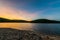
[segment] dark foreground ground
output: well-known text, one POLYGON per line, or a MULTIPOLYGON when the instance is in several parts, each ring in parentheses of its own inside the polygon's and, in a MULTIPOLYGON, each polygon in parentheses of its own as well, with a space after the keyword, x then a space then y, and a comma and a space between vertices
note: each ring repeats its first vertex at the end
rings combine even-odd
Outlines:
POLYGON ((60 40, 60 37, 58 36, 53 36, 43 35, 32 31, 20 30, 7 28, 0 28, 0 40, 60 40))

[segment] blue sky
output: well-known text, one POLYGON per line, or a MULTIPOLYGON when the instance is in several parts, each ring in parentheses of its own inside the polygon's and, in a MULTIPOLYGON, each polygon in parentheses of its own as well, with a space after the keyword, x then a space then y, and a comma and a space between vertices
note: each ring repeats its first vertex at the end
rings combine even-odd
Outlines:
MULTIPOLYGON (((22 17, 24 19, 28 20, 30 18, 30 20, 34 20, 34 19, 41 19, 41 18, 45 18, 45 19, 51 19, 51 20, 60 20, 60 0, 3 0, 3 1, 0 0, 2 3, 0 3, 1 4, 3 3, 3 6, 6 6, 6 5, 11 8, 11 11, 12 9, 17 9, 15 10, 16 11, 16 10, 20 10, 20 12, 22 11, 22 12, 24 12, 24 13, 21 13, 21 15, 20 15, 20 13, 15 13, 15 16, 17 14, 17 16, 22 17), (21 16, 22 14, 23 16, 21 16), (29 15, 27 16, 27 15, 29 15), (20 16, 19 15, 20 15, 20 16), (31 16, 32 15, 32 16, 31 16)), ((13 15, 14 13, 10 15, 13 15)), ((13 17, 14 18, 14 17, 13 17)), ((16 17, 15 18, 16 18, 16 17)), ((19 19, 19 18, 18 19, 19 19)))

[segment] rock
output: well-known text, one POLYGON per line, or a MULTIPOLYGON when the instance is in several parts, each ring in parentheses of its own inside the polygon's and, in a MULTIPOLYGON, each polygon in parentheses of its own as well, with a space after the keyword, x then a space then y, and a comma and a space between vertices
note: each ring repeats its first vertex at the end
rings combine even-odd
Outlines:
POLYGON ((7 28, 1 28, 0 31, 0 40, 41 40, 43 39, 39 36, 41 35, 38 35, 34 32, 32 31, 20 30, 7 28))

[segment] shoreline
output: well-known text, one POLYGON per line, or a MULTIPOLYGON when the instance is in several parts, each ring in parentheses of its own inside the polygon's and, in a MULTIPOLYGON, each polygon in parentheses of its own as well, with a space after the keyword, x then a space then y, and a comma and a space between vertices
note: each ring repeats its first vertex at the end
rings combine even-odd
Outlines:
POLYGON ((50 35, 46 35, 38 33, 34 31, 26 30, 21 30, 9 28, 0 28, 0 40, 4 39, 5 40, 60 40, 60 36, 50 35))

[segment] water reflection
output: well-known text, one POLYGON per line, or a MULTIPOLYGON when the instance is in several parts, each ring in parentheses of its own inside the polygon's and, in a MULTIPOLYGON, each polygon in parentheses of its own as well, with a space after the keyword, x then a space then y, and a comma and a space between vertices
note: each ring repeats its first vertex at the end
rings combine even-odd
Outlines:
POLYGON ((60 35, 60 24, 34 24, 36 25, 32 28, 36 31, 41 32, 45 34, 49 34, 60 35))
POLYGON ((31 30, 40 32, 48 34, 59 34, 60 36, 60 24, 44 24, 32 23, 0 23, 0 28, 11 28, 23 30, 31 30))
POLYGON ((0 28, 13 28, 23 30, 32 30, 32 25, 33 27, 32 23, 0 23, 0 28))

